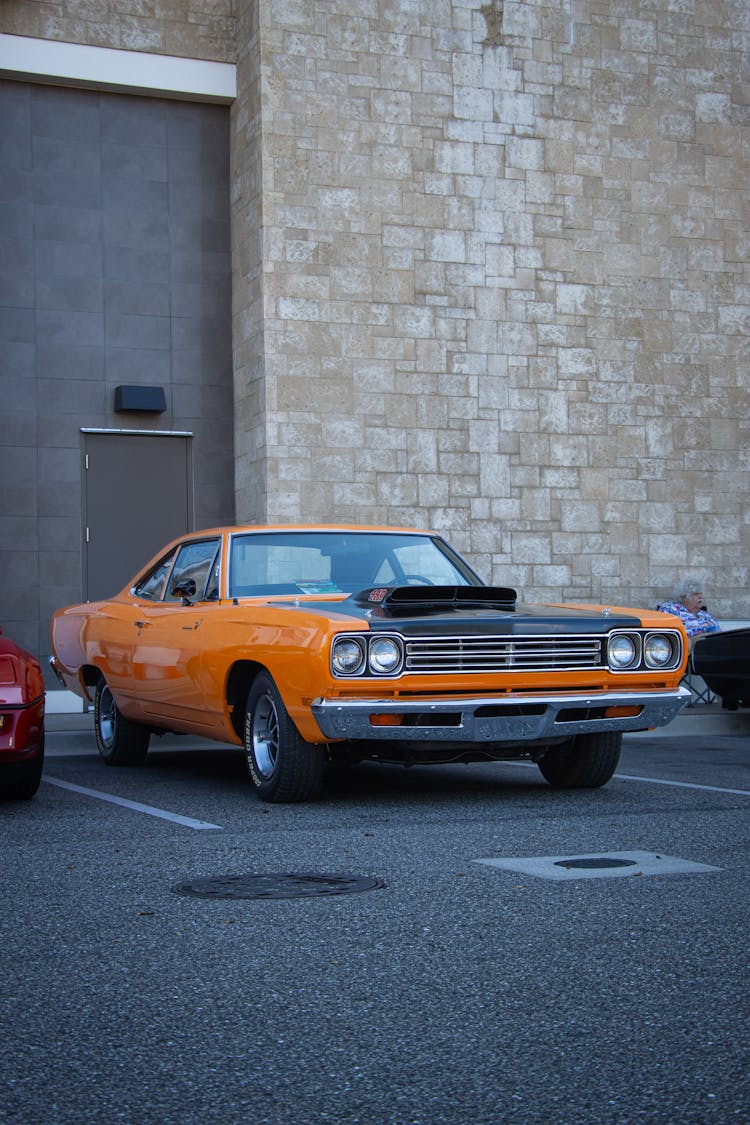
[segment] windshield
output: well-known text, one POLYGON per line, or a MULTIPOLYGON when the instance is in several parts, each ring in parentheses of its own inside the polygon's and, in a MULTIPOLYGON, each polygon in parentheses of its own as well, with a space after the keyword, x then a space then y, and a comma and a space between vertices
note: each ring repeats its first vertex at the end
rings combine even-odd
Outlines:
POLYGON ((482 585, 476 575, 443 541, 426 535, 397 533, 290 531, 240 534, 232 537, 229 572, 229 597, 237 597, 294 594, 350 594, 373 586, 424 585, 482 585))

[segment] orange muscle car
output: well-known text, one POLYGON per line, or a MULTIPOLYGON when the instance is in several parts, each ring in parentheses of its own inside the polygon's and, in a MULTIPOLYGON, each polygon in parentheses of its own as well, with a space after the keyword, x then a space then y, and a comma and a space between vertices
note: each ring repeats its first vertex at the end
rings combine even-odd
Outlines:
POLYGON ((678 619, 657 612, 613 607, 519 604, 512 589, 487 586, 439 535, 407 529, 294 526, 207 529, 172 542, 125 589, 111 599, 61 609, 52 617, 52 664, 63 684, 94 704, 94 725, 100 755, 112 766, 143 762, 152 732, 186 732, 243 746, 249 777, 263 800, 307 800, 319 792, 327 761, 373 759, 407 764, 531 758, 552 786, 593 787, 607 783, 617 766, 622 734, 667 724, 690 699, 680 683, 687 659, 686 637, 678 619))

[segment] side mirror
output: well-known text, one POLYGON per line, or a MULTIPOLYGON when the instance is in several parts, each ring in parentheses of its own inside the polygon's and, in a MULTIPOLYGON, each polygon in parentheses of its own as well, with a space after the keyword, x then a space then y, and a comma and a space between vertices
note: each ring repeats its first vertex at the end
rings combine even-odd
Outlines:
POLYGON ((183 581, 179 581, 173 584, 170 592, 174 595, 181 595, 183 605, 191 605, 192 603, 189 599, 194 597, 197 589, 195 580, 191 578, 183 581))

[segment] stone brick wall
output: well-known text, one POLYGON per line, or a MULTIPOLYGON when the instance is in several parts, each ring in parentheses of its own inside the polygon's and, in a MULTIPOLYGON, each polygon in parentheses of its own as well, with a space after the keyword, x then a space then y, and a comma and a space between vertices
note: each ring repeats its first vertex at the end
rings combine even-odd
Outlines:
POLYGON ((2 32, 237 62, 239 95, 232 112, 236 494, 238 519, 397 521, 443 529, 489 580, 516 585, 525 596, 656 602, 685 570, 701 575, 713 610, 735 618, 750 618, 748 468, 748 331, 750 324, 748 201, 750 23, 746 0, 365 0, 160 0, 157 4, 111 0, 5 0, 0 15, 2 32))
POLYGON ((263 199, 262 109, 258 11, 255 5, 243 4, 238 18, 237 99, 232 108, 231 174, 231 200, 233 267, 232 296, 233 317, 235 504, 238 520, 261 522, 266 512, 267 481, 266 476, 267 440, 265 390, 265 319, 263 305, 263 266, 265 251, 263 199))
MULTIPOLYGON (((660 4, 651 0, 405 1, 386 4, 312 1, 262 4, 259 49, 262 109, 263 337, 267 458, 266 506, 257 509, 249 469, 239 463, 238 517, 402 522, 445 530, 489 580, 516 585, 527 596, 655 603, 686 568, 701 573, 713 610, 738 617, 749 617, 748 568, 748 199, 750 22, 745 0, 660 4)), ((257 380, 257 358, 236 364, 236 385, 257 380)))
POLYGON ((0 32, 30 37, 127 50, 151 52, 223 62, 234 60, 236 32, 233 0, 97 0, 4 0, 0 6, 0 32))

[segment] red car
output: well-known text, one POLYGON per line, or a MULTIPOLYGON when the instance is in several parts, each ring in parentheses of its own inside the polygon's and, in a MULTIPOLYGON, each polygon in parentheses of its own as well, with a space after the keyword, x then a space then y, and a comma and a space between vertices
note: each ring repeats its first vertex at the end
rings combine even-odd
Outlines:
POLYGON ((45 690, 42 671, 36 658, 0 634, 0 799, 27 799, 33 797, 39 786, 43 770, 45 690))

